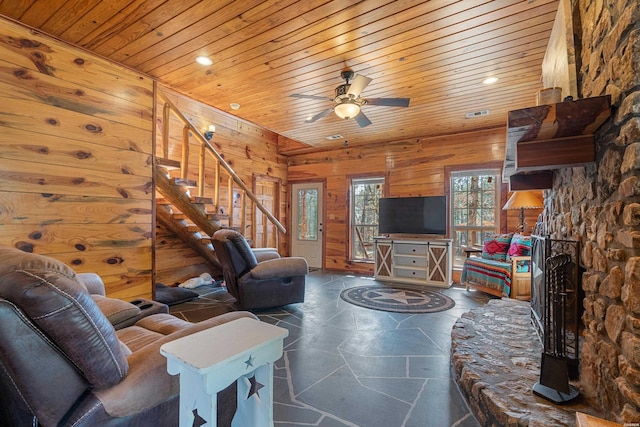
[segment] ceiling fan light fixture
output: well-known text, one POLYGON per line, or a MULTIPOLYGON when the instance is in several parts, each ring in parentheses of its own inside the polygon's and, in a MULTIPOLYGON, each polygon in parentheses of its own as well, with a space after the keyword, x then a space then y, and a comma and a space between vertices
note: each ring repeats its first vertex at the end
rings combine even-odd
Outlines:
POLYGON ((334 107, 334 113, 342 119, 350 119, 356 117, 360 112, 360 105, 352 100, 350 99, 344 99, 334 107))

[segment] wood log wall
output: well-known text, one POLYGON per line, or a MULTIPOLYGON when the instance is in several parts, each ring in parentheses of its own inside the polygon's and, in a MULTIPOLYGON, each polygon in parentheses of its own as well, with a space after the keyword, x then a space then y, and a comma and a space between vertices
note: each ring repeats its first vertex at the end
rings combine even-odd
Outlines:
MULTIPOLYGON (((386 144, 348 148, 293 156, 289 158, 289 182, 318 180, 325 181, 325 212, 324 223, 325 253, 324 262, 325 268, 362 274, 373 274, 372 263, 350 261, 348 244, 349 222, 348 198, 350 179, 366 176, 378 175, 385 178, 385 197, 445 195, 445 168, 472 165, 476 169, 478 164, 501 163, 504 159, 504 152, 506 132, 504 128, 477 132, 386 144)), ((519 212, 509 211, 500 227, 505 231, 512 231, 519 222, 519 212)), ((530 226, 534 223, 539 212, 526 211, 526 221, 530 226)), ((503 194, 502 199, 506 202, 508 194, 503 194)))
MULTIPOLYGON (((278 143, 278 134, 242 120, 165 88, 159 87, 194 125, 203 132, 212 124, 216 126, 216 133, 210 142, 250 189, 255 178, 268 182, 278 181, 280 190, 278 208, 274 214, 286 228, 288 211, 287 206, 287 158, 277 153, 278 143)), ((158 281, 169 284, 185 280, 209 270, 210 266, 200 257, 200 263, 196 263, 196 258, 188 258, 189 268, 184 270, 186 276, 178 274, 175 270, 177 260, 181 258, 182 244, 159 226, 156 257, 157 275, 158 281)), ((169 159, 180 161, 182 157, 182 123, 172 113, 169 118, 169 159)), ((197 181, 200 141, 192 135, 189 138, 189 158, 188 179, 197 181)), ((206 153, 206 164, 204 197, 214 198, 215 158, 211 155, 206 153)), ((156 154, 162 156, 162 119, 163 103, 158 99, 156 126, 156 154)), ((252 237, 255 224, 255 209, 247 198, 247 216, 243 233, 246 237, 252 237)), ((222 171, 219 177, 220 185, 220 205, 226 214, 228 195, 227 187, 228 175, 222 171)), ((277 240, 278 250, 283 255, 289 255, 288 236, 279 235, 277 240)), ((241 225, 240 208, 234 208, 234 226, 241 225)), ((237 207, 240 203, 240 189, 235 187, 232 196, 237 207)), ((191 194, 196 195, 196 189, 192 189, 191 194)), ((214 206, 207 206, 207 210, 212 210, 214 206)), ((177 177, 180 171, 175 171, 177 177)))
POLYGON ((102 276, 110 296, 126 299, 151 295, 152 272, 153 200, 152 164, 153 148, 153 80, 5 19, 0 18, 0 209, 0 244, 56 258, 72 266, 76 272, 96 272, 102 276))
MULTIPOLYGON (((0 17, 0 96, 6 103, 0 115, 0 244, 55 257, 69 264, 78 272, 93 271, 103 276, 110 296, 126 299, 151 296, 154 271, 159 273, 158 281, 172 284, 207 271, 208 265, 163 229, 158 229, 159 240, 154 240, 153 189, 152 170, 154 150, 161 152, 162 104, 154 118, 153 80, 0 17), (153 142, 154 122, 156 134, 155 147, 153 142)), ((321 180, 326 183, 325 268, 371 274, 372 264, 350 262, 348 258, 348 187, 350 178, 375 174, 386 176, 388 196, 433 195, 444 194, 445 167, 503 161, 505 133, 503 129, 365 147, 358 147, 286 157, 278 154, 278 144, 293 144, 272 132, 163 88, 200 130, 213 123, 217 129, 213 144, 250 188, 254 177, 261 176, 280 183, 278 218, 288 227, 288 180, 299 181, 321 180)), ((182 124, 171 115, 170 159, 181 160, 182 124)), ((190 137, 189 179, 195 179, 198 168, 198 142, 190 137)), ((205 196, 212 197, 213 160, 208 157, 205 196)), ((289 255, 289 235, 278 237, 278 248, 283 255, 289 255)), ((503 229, 511 229, 518 223, 517 212, 509 212, 503 229)), ((255 221, 250 214, 244 232, 249 236, 255 221)), ((221 206, 226 206, 227 191, 220 191, 221 206)), ((527 223, 533 224, 537 215, 528 210, 527 223)))

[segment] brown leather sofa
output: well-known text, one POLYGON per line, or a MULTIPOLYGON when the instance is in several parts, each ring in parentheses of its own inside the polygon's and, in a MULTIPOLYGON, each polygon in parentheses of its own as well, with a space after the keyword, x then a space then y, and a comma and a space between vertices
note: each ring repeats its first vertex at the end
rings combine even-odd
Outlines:
MULTIPOLYGON (((232 312, 194 324, 177 318, 165 312, 161 305, 141 308, 135 305, 105 297, 102 282, 97 275, 78 275, 66 265, 49 257, 25 253, 16 249, 0 248, 0 425, 5 426, 174 426, 178 425, 179 403, 179 377, 168 375, 166 367, 167 361, 159 352, 160 346, 168 341, 242 317, 256 318, 249 312, 232 312)), ((236 407, 235 383, 218 396, 218 425, 229 425, 236 407)))
POLYGON ((306 276, 308 272, 308 265, 305 259, 301 257, 280 257, 275 250, 267 251, 253 250, 243 235, 233 230, 227 229, 215 231, 212 242, 218 258, 223 268, 223 274, 228 292, 235 297, 237 305, 240 309, 261 309, 277 307, 304 301, 306 276))

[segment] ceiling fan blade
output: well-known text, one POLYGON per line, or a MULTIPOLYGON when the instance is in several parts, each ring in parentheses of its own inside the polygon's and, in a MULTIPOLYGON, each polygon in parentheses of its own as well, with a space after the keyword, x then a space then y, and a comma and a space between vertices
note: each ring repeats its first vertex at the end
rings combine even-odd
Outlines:
POLYGON ((349 95, 354 97, 352 98, 357 98, 365 88, 373 79, 357 74, 351 84, 347 93, 349 95))
POLYGON ((333 111, 333 107, 316 114, 316 115, 305 120, 305 123, 312 123, 323 117, 324 117, 333 111))
POLYGON ((410 98, 366 98, 366 104, 371 105, 381 106, 404 107, 409 107, 410 98))
POLYGON ((333 99, 328 97, 318 96, 313 95, 295 94, 291 94, 290 97, 298 98, 307 99, 324 100, 333 101, 333 99))
POLYGON ((358 124, 361 128, 369 125, 372 124, 372 123, 366 115, 361 111, 360 112, 360 113, 354 117, 354 119, 358 124))

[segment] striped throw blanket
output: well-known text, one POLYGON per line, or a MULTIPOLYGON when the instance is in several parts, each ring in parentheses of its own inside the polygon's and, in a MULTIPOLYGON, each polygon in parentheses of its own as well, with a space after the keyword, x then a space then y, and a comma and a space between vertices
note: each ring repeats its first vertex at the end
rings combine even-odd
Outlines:
POLYGON ((468 282, 484 286, 501 291, 503 296, 509 296, 511 288, 511 262, 506 262, 486 259, 478 257, 470 257, 465 260, 461 278, 461 283, 468 282))

